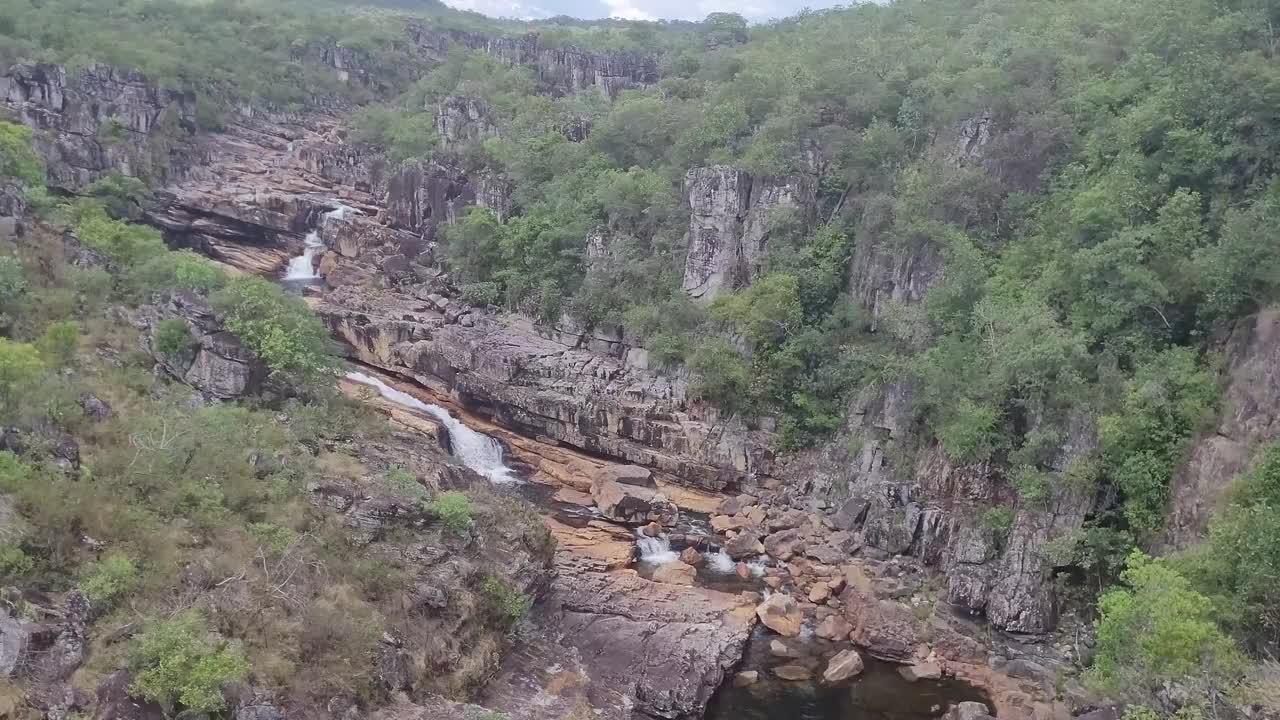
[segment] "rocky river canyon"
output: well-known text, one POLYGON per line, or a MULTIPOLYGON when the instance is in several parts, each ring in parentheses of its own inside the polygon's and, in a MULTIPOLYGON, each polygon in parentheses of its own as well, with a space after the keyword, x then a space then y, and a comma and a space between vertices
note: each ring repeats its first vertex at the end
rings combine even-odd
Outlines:
MULTIPOLYGON (((447 159, 396 167, 378 149, 352 141, 341 105, 294 111, 239 105, 220 132, 194 132, 194 98, 159 88, 137 73, 93 64, 72 75, 56 64, 17 64, 0 73, 0 109, 33 128, 53 186, 71 194, 114 172, 149 175, 159 188, 136 212, 174 247, 191 248, 237 271, 278 278, 308 299, 351 364, 341 389, 383 411, 398 431, 440 448, 502 492, 534 505, 556 541, 553 576, 508 655, 475 698, 485 708, 532 720, 655 718, 833 718, 1051 720, 1086 709, 1059 671, 1090 651, 1088 627, 1060 613, 1045 546, 1080 526, 1098 498, 1058 488, 1043 508, 1019 510, 1003 538, 978 522, 978 510, 1009 494, 998 469, 989 463, 956 466, 939 447, 926 447, 906 466, 899 460, 913 387, 892 379, 857 392, 838 440, 795 453, 779 454, 771 418, 734 416, 690 396, 687 372, 652 369, 645 346, 614 328, 538 323, 526 315, 466 304, 434 258, 436 230, 475 205, 509 213, 513 192, 504 178, 447 159), (108 122, 123 126, 124 142, 102 140, 108 122)), ((822 161, 816 155, 806 173, 764 178, 725 164, 689 169, 683 183, 689 222, 683 288, 695 299, 710 299, 754 265, 769 240, 768 214, 784 208, 812 224, 822 161)), ((1275 313, 1263 312, 1221 341, 1232 358, 1223 378, 1236 401, 1217 432, 1199 441, 1174 487, 1176 534, 1204 523, 1203 499, 1243 462, 1243 448, 1276 432, 1258 408, 1280 406, 1273 362, 1279 347, 1275 313)), ((657 82, 657 60, 644 54, 551 50, 536 43, 410 28, 409 36, 428 67, 458 43, 535 69, 548 93, 597 92, 606 98, 657 82)), ((872 242, 858 245, 851 261, 851 296, 875 323, 891 304, 916 304, 943 273, 941 257, 928 247, 909 251, 872 242)), ((192 318, 207 331, 189 365, 166 370, 210 397, 235 398, 263 380, 260 371, 205 311, 179 299, 155 312, 192 318)), ((932 140, 942 161, 1001 174, 983 148, 1001 141, 990 117, 977 116, 932 140)), ((491 131, 481 109, 459 96, 435 107, 437 131, 445 148, 491 131)), ((464 707, 408 695, 376 716, 389 719, 468 717, 464 707)), ((1061 469, 1097 448, 1097 428, 1081 416, 1053 451, 1052 464, 1061 469)), ((328 67, 353 84, 377 74, 356 56, 322 52, 328 67)))

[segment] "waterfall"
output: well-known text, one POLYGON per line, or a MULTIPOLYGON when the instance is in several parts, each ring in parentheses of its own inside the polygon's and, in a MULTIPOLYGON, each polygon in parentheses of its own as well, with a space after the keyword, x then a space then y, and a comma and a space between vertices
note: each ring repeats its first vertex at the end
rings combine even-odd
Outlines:
MULTIPOLYGON (((312 230, 305 236, 303 253, 299 256, 290 259, 285 275, 283 280, 312 280, 320 278, 314 267, 314 256, 324 246, 318 228, 312 230)), ((344 220, 351 214, 356 214, 360 211, 340 203, 335 203, 338 207, 323 214, 320 225, 322 226, 331 219, 344 220)))
POLYGON ((679 561, 679 554, 671 549, 669 538, 665 533, 656 538, 645 535, 640 528, 635 531, 636 537, 636 545, 640 561, 655 564, 664 564, 679 561))
POLYGON ((722 548, 714 553, 707 553, 704 557, 709 569, 722 574, 731 574, 735 572, 736 568, 736 563, 722 548))
POLYGON ((433 404, 425 403, 410 395, 394 388, 377 378, 355 371, 346 373, 346 379, 375 388, 383 398, 408 408, 429 414, 439 420, 448 431, 454 454, 468 467, 495 483, 517 483, 521 482, 512 469, 505 465, 502 446, 496 439, 473 430, 456 419, 444 408, 433 404))

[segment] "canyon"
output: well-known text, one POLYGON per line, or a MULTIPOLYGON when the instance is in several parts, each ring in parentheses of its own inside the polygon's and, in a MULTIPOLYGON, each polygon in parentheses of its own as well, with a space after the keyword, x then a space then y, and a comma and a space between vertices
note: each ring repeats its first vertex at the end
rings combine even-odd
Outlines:
MULTIPOLYGON (((1047 720, 1085 709, 1055 678, 1079 656, 1083 622, 1061 617, 1047 547, 1081 527, 1099 500, 1086 490, 1056 487, 1043 507, 1021 507, 1003 536, 980 521, 981 510, 1013 498, 1004 469, 991 462, 957 466, 938 445, 905 452, 915 434, 910 381, 891 379, 858 391, 836 439, 792 454, 778 453, 773 418, 732 415, 693 397, 687 371, 652 368, 644 345, 615 327, 582 327, 567 316, 547 325, 520 314, 467 305, 435 259, 436 230, 475 205, 510 214, 514 200, 505 178, 445 160, 394 167, 377 149, 351 141, 343 106, 289 112, 243 106, 220 132, 196 131, 193 96, 160 89, 136 73, 96 64, 72 76, 58 65, 20 63, 0 74, 0 111, 34 128, 51 186, 73 194, 114 173, 148 177, 158 188, 136 212, 174 247, 191 248, 239 272, 279 277, 293 258, 310 257, 314 281, 300 289, 353 362, 390 388, 453 412, 466 426, 498 439, 513 467, 576 515, 543 514, 556 542, 553 577, 535 612, 532 629, 480 694, 479 703, 518 718, 568 718, 585 709, 599 717, 698 717, 740 664, 759 622, 778 635, 815 634, 835 651, 854 647, 869 656, 968 682, 986 693, 998 718, 1047 720), (736 592, 645 577, 633 569, 634 523, 590 515, 602 479, 620 468, 644 477, 646 513, 659 493, 684 516, 707 517, 708 531, 685 542, 702 553, 769 561, 759 583, 736 592)), ((769 217, 790 212, 808 227, 820 221, 815 192, 823 170, 816 156, 809 172, 782 178, 754 177, 745 169, 722 165, 689 169, 683 185, 689 216, 683 288, 699 301, 750 282, 769 240, 769 217)), ((1258 443, 1280 435, 1272 414, 1280 404, 1278 316, 1270 310, 1253 315, 1220 340, 1228 405, 1217 427, 1196 442, 1173 487, 1171 545, 1202 532, 1208 511, 1258 443)), ((407 31, 428 66, 458 44, 535 70, 547 94, 598 92, 607 98, 657 82, 657 59, 637 53, 601 53, 540 46, 536 37, 498 38, 412 26, 407 31)), ((917 305, 947 272, 936 247, 903 248, 868 232, 851 259, 849 294, 877 327, 895 307, 917 305)), ((190 365, 165 370, 210 397, 235 398, 261 382, 263 373, 205 309, 178 298, 142 324, 177 314, 204 330, 190 365)), ((991 118, 978 115, 931 143, 939 165, 1011 177, 983 148, 1002 140, 991 118)), ((446 147, 490 133, 482 109, 460 96, 439 104, 436 129, 446 147)), ((402 431, 440 442, 442 422, 346 382, 343 390, 379 406, 402 431)), ((1079 416, 1054 450, 1050 466, 1062 471, 1099 447, 1093 420, 1079 416)), ((378 72, 357 54, 332 47, 316 54, 344 82, 376 84, 378 72)), ((386 717, 444 717, 408 701, 383 712, 386 717)))

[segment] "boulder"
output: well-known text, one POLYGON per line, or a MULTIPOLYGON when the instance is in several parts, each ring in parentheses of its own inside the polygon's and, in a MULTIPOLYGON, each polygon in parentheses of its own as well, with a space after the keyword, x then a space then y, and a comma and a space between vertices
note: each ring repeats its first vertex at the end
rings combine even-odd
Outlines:
POLYGON ((805 681, 811 679, 812 675, 811 670, 804 666, 799 664, 789 664, 772 668, 774 675, 783 680, 790 681, 805 681))
POLYGON ((818 623, 815 629, 815 633, 819 638, 836 641, 844 640, 848 639, 849 635, 853 628, 849 623, 840 616, 834 614, 828 616, 818 623))
POLYGON ((686 547, 680 554, 680 558, 681 562, 694 567, 701 565, 703 561, 703 556, 696 548, 690 547, 686 547))
POLYGON ((678 508, 661 493, 653 489, 619 482, 609 477, 597 476, 592 484, 591 491, 592 498, 603 515, 610 520, 627 524, 642 525, 653 522, 666 526, 674 525, 678 519, 679 513, 678 508))
POLYGON ((649 469, 641 466, 612 464, 602 466, 593 473, 592 482, 600 482, 611 481, 627 485, 639 487, 656 488, 652 473, 649 469))
POLYGON ((711 529, 718 533, 725 533, 731 530, 740 530, 748 526, 749 524, 745 517, 740 516, 718 515, 713 515, 710 520, 711 529))
POLYGON ((26 654, 31 634, 29 628, 17 619, 6 614, 0 616, 0 675, 7 677, 13 676, 18 669, 26 654))
POLYGON ((751 556, 758 555, 765 552, 765 547, 760 541, 758 536, 748 531, 744 531, 725 542, 723 549, 729 556, 736 560, 751 556))
MULTIPOLYGON (((825 683, 838 683, 858 675, 863 671, 864 665, 863 660, 855 649, 845 649, 838 653, 829 661, 822 678, 825 683)), ((962 720, 971 720, 969 717, 962 720)))
POLYGON ((658 565, 652 576, 653 581, 668 584, 689 586, 694 584, 696 570, 693 566, 679 561, 658 565))
POLYGON ((789 644, 779 639, 773 639, 770 643, 770 654, 776 657, 789 658, 798 658, 802 656, 801 652, 789 644))
POLYGON ((784 593, 774 593, 756 608, 756 615, 764 625, 780 635, 787 637, 795 637, 799 635, 803 621, 803 614, 795 599, 784 593))
POLYGON ((830 586, 825 582, 820 581, 813 584, 808 593, 808 598, 811 603, 819 604, 825 602, 831 596, 832 592, 830 586))
POLYGON ((989 708, 985 704, 971 701, 964 701, 950 708, 947 713, 943 716, 943 720, 989 720, 991 717, 989 708))
POLYGON ((773 557, 783 561, 789 560, 798 552, 803 549, 805 540, 803 533, 799 529, 789 528, 769 535, 763 539, 763 544, 766 552, 773 557))
POLYGON ((165 720, 166 715, 159 705, 141 700, 137 700, 130 696, 129 690, 133 677, 128 671, 119 670, 106 677, 99 685, 96 692, 97 698, 96 710, 93 716, 94 720, 165 720))
POLYGON ((914 682, 924 679, 935 680, 941 678, 941 668, 936 662, 926 661, 916 663, 898 668, 898 672, 903 678, 909 682, 914 682))
POLYGON ((738 672, 734 677, 733 685, 738 688, 747 687, 755 684, 759 679, 759 672, 754 670, 738 672))

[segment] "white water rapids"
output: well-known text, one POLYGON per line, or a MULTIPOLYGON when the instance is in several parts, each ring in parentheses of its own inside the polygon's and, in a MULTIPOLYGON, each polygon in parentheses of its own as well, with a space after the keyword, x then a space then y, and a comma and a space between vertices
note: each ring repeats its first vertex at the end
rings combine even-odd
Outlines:
POLYGON ((642 529, 637 529, 635 533, 636 543, 640 561, 657 565, 675 562, 679 559, 679 554, 672 550, 668 536, 663 534, 658 537, 651 537, 643 533, 642 529))
MULTIPOLYGON (((314 280, 319 278, 314 266, 314 255, 325 246, 319 236, 319 227, 306 234, 304 241, 304 249, 301 255, 290 259, 284 279, 293 281, 304 280, 314 280)), ((333 210, 327 212, 322 215, 321 226, 331 219, 343 220, 350 214, 358 214, 358 210, 337 202, 337 207, 333 210)))
POLYGON ((454 454, 467 466, 495 483, 506 484, 522 482, 504 462, 502 446, 496 439, 471 429, 455 418, 443 407, 423 402, 408 394, 388 385, 380 379, 358 372, 353 371, 346 374, 346 379, 374 388, 385 399, 408 408, 429 414, 439 420, 448 431, 454 454))

